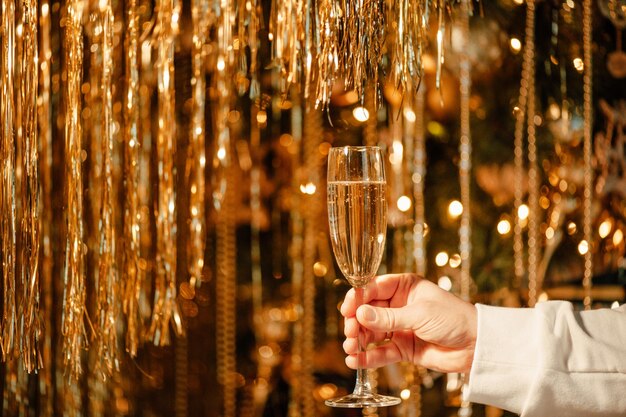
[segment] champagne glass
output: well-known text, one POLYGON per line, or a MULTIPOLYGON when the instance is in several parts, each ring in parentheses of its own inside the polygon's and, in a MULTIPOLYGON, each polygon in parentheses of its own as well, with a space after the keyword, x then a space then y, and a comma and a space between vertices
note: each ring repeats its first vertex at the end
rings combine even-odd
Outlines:
MULTIPOLYGON (((356 291, 357 306, 362 304, 364 288, 375 275, 381 262, 386 236, 387 210, 384 162, 380 148, 370 146, 344 147, 331 148, 328 156, 327 197, 330 234, 334 253, 341 271, 356 291)), ((373 393, 364 364, 365 355, 359 327, 358 365, 355 388, 352 394, 325 401, 327 406, 352 408, 389 406, 400 404, 400 398, 381 395, 373 393)))

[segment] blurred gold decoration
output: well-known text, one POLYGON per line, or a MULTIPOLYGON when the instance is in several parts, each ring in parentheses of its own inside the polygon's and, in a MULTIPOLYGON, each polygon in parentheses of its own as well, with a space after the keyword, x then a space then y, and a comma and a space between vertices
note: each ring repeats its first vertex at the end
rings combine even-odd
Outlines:
POLYGON ((594 172, 592 165, 592 151, 593 115, 592 88, 593 73, 592 58, 592 0, 583 0, 583 59, 584 63, 583 84, 583 98, 584 102, 583 106, 584 127, 583 140, 584 174, 583 209, 583 230, 584 238, 588 246, 587 250, 584 255, 583 286, 585 290, 585 295, 583 302, 585 310, 590 310, 592 301, 591 296, 593 268, 592 258, 593 254, 592 225, 592 207, 594 172))
MULTIPOLYGON (((298 170, 294 176, 290 188, 291 197, 294 201, 290 217, 291 239, 289 246, 289 252, 291 263, 291 278, 292 300, 294 311, 300 313, 302 304, 304 236, 303 231, 304 227, 303 212, 304 206, 301 202, 300 186, 302 182, 301 174, 298 170)), ((301 396, 303 391, 301 377, 302 369, 303 324, 299 313, 293 327, 293 334, 291 346, 291 376, 287 417, 301 417, 302 411, 301 396)), ((299 156, 302 150, 302 109, 300 100, 295 100, 292 108, 291 119, 291 127, 294 146, 294 151, 291 155, 291 160, 294 166, 300 166, 299 156)))
POLYGON ((100 91, 102 115, 101 122, 101 176, 102 184, 100 188, 101 194, 101 212, 98 225, 99 229, 99 248, 98 271, 96 277, 96 300, 97 304, 96 317, 96 368, 102 375, 104 379, 111 376, 113 371, 118 369, 117 323, 119 307, 119 287, 116 263, 116 246, 113 177, 112 166, 114 139, 112 83, 113 71, 113 39, 114 17, 110 0, 98 0, 98 13, 96 26, 101 30, 100 52, 102 57, 101 79, 99 87, 100 91))
POLYGON ((323 212, 324 195, 320 179, 321 161, 318 150, 322 137, 319 133, 322 129, 322 114, 315 109, 312 102, 305 102, 303 149, 304 166, 307 184, 314 184, 317 191, 311 194, 301 193, 304 220, 303 247, 302 304, 302 337, 301 400, 302 406, 301 417, 314 417, 316 413, 314 401, 312 394, 315 386, 314 376, 315 340, 315 307, 316 281, 313 269, 318 254, 317 247, 318 240, 315 236, 319 233, 320 217, 323 212))
POLYGON ((16 186, 16 162, 14 128, 13 124, 15 116, 14 77, 15 49, 15 2, 11 0, 2 0, 2 62, 0 66, 0 78, 2 82, 0 101, 0 110, 3 119, 0 130, 0 159, 2 166, 0 185, 1 198, 0 203, 2 255, 3 299, 2 332, 1 344, 3 361, 13 358, 15 354, 16 339, 18 330, 17 325, 16 272, 16 186))
POLYGON ((460 58, 460 141, 459 150, 460 158, 459 173, 460 179, 461 201, 463 209, 459 231, 459 251, 461 258, 461 280, 460 295, 465 301, 470 301, 471 269, 471 203, 470 186, 472 162, 472 148, 470 122, 470 110, 469 106, 471 90, 470 60, 467 53, 469 40, 469 0, 462 0, 461 4, 459 24, 462 34, 464 45, 461 49, 460 58))
POLYGON ((424 118, 425 105, 424 101, 425 91, 425 85, 421 85, 418 90, 416 96, 414 110, 415 123, 414 124, 414 146, 412 182, 413 182, 414 214, 415 220, 413 234, 413 256, 415 260, 415 270, 418 275, 425 277, 426 273, 425 222, 424 189, 426 170, 426 156, 425 141, 424 118))
MULTIPOLYGON (((461 259, 460 288, 460 297, 466 301, 471 301, 470 290, 472 281, 471 272, 471 257, 472 253, 471 240, 471 191, 472 145, 470 117, 471 73, 468 49, 470 38, 469 16, 470 12, 470 0, 461 0, 459 25, 463 44, 459 55, 460 65, 459 83, 460 103, 460 143, 459 147, 460 161, 459 170, 461 197, 461 202, 463 209, 459 231, 459 252, 461 259)), ((462 395, 461 406, 458 412, 459 417, 470 417, 472 413, 472 406, 462 395)), ((469 374, 462 374, 462 393, 467 391, 469 374)))
MULTIPOLYGON (((217 220, 217 240, 216 245, 217 273, 216 286, 217 328, 216 335, 217 357, 217 371, 218 381, 222 387, 222 417, 236 417, 236 352, 235 348, 237 299, 236 298, 236 242, 235 229, 236 223, 235 212, 237 192, 234 176, 234 164, 226 167, 225 178, 223 204, 217 220)), ((225 158, 231 158, 230 154, 231 150, 224 148, 225 158)))
POLYGON ((188 376, 189 350, 187 333, 176 339, 175 348, 175 392, 174 405, 175 417, 188 417, 188 399, 189 389, 188 376))
MULTIPOLYGON (((527 123, 528 147, 528 188, 529 192, 528 203, 529 210, 528 219, 528 283, 529 293, 528 306, 533 307, 543 284, 538 279, 538 273, 540 250, 539 234, 540 218, 540 210, 538 202, 539 180, 536 146, 535 115, 536 115, 535 106, 536 97, 535 90, 535 45, 534 41, 535 19, 535 0, 527 0, 527 7, 524 55, 523 59, 522 80, 520 90, 520 103, 525 96, 526 108, 519 117, 525 118, 527 123)), ((516 213, 519 222, 519 213, 516 213)))
POLYGON ((51 28, 50 5, 48 0, 42 0, 40 4, 39 23, 39 87, 38 110, 39 165, 41 193, 40 206, 40 237, 41 241, 40 250, 40 269, 42 324, 44 329, 42 337, 42 367, 39 371, 39 391, 40 397, 39 408, 41 417, 52 417, 54 412, 52 337, 52 332, 48 330, 53 328, 53 306, 52 301, 53 291, 52 268, 53 270, 52 227, 52 114, 50 103, 51 99, 51 54, 50 34, 51 28))
POLYGON ((85 258, 86 246, 83 240, 83 175, 82 164, 84 157, 82 146, 81 99, 81 92, 83 65, 83 39, 82 22, 84 2, 80 0, 71 0, 67 3, 65 19, 65 34, 63 42, 65 71, 67 80, 65 86, 65 156, 66 214, 67 218, 66 225, 66 251, 64 271, 63 309, 61 332, 63 337, 63 362, 71 379, 77 378, 82 372, 81 357, 88 344, 84 323, 86 311, 85 301, 86 295, 85 258))
POLYGON ((178 31, 181 8, 179 0, 158 0, 157 5, 157 12, 155 32, 155 39, 157 50, 156 64, 158 91, 158 130, 156 143, 158 166, 158 196, 156 226, 157 234, 156 238, 157 246, 154 302, 149 337, 156 346, 170 345, 170 321, 177 335, 183 333, 182 322, 176 298, 176 245, 172 243, 176 241, 176 203, 175 180, 176 173, 174 159, 176 148, 176 119, 174 71, 174 56, 176 37, 178 31))
POLYGON ((626 125, 626 102, 622 101, 618 102, 615 107, 611 107, 606 101, 600 99, 599 106, 607 122, 605 131, 597 134, 594 143, 594 154, 599 168, 598 179, 596 183, 596 192, 601 197, 613 192, 618 194, 620 198, 626 200, 626 157, 625 153, 626 145, 626 137, 624 128, 626 125))
POLYGON ((131 0, 127 3, 126 10, 127 23, 125 41, 126 47, 125 70, 125 107, 124 154, 126 187, 124 211, 124 232, 123 269, 124 283, 122 288, 123 292, 123 310, 127 318, 126 341, 126 349, 132 357, 135 357, 142 337, 141 332, 142 326, 139 303, 145 272, 140 265, 142 228, 140 218, 140 194, 141 154, 143 143, 141 132, 140 95, 140 25, 141 19, 138 8, 138 0, 131 0))

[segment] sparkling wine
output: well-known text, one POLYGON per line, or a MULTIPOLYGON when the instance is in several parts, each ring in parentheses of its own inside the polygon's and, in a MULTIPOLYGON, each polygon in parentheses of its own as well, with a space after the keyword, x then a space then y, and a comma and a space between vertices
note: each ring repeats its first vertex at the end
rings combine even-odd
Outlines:
POLYGON ((386 184, 382 181, 377 182, 367 181, 343 181, 339 182, 328 182, 328 211, 331 241, 336 259, 342 272, 353 287, 365 286, 375 275, 381 260, 385 243, 387 205, 385 196, 386 184))

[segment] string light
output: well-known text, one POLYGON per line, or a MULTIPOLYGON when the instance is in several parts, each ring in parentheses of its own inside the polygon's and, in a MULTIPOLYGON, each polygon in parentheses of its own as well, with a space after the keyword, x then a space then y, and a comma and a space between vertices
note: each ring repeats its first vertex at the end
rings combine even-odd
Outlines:
POLYGON ((591 296, 593 267, 592 258, 592 198, 593 188, 592 145, 593 114, 592 91, 593 68, 592 67, 592 0, 583 0, 583 60, 584 64, 583 83, 583 146, 584 168, 583 215, 583 229, 584 241, 587 242, 587 249, 584 254, 584 261, 583 284, 585 295, 583 302, 585 310, 590 310, 592 301, 591 296))

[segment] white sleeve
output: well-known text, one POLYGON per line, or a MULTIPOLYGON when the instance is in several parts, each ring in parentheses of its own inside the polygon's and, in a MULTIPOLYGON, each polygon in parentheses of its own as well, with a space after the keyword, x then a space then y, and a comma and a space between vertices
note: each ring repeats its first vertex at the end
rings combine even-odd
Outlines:
POLYGON ((517 309, 476 305, 478 313, 478 328, 476 348, 469 380, 469 388, 466 398, 472 402, 488 404, 520 414, 524 417, 599 417, 626 416, 626 305, 614 310, 605 309, 580 312, 574 311, 571 303, 560 301, 538 303, 534 309, 517 309))

